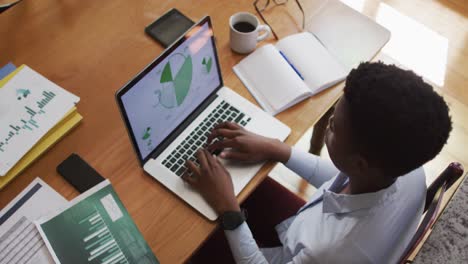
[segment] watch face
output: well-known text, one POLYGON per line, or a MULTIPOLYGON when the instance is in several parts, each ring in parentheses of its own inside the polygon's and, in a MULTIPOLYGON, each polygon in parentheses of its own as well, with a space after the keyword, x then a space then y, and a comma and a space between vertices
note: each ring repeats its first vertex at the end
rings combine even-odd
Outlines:
POLYGON ((237 228, 239 226, 245 221, 245 217, 243 213, 244 212, 229 211, 224 213, 221 217, 221 223, 224 230, 233 230, 237 228))

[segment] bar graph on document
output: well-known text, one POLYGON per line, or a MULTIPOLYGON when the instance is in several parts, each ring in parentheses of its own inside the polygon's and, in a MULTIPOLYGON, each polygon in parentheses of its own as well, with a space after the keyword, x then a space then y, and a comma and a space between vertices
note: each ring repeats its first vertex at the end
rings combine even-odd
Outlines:
POLYGON ((79 98, 61 88, 36 72, 25 66, 0 89, 0 176, 4 176, 50 129, 52 129, 79 100, 79 98))
POLYGON ((5 149, 10 141, 12 141, 15 137, 19 135, 25 131, 31 131, 31 132, 35 129, 39 129, 40 124, 35 120, 37 120, 36 115, 42 115, 47 114, 43 108, 56 96, 53 92, 47 91, 43 91, 42 96, 43 94, 44 98, 36 102, 38 109, 34 110, 30 108, 35 106, 24 106, 25 113, 23 117, 9 124, 10 131, 8 131, 7 135, 4 139, 0 139, 0 152, 5 152, 5 149))
POLYGON ((124 264, 128 263, 137 264, 155 264, 159 263, 130 216, 109 181, 105 180, 73 200, 68 206, 61 211, 40 220, 37 224, 39 230, 56 262, 64 264, 124 264))
POLYGON ((79 225, 86 227, 89 232, 83 239, 86 252, 89 254, 88 261, 93 263, 108 264, 120 264, 129 263, 117 242, 114 238, 109 228, 106 224, 98 210, 96 209, 93 213, 79 222, 79 225), (99 262, 95 261, 99 259, 99 262))

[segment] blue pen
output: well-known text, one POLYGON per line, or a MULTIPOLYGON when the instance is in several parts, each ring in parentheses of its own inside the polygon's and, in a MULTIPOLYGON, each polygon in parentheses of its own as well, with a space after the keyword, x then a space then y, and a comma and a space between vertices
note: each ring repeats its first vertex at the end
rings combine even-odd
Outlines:
POLYGON ((282 56, 292 68, 302 80, 304 80, 303 76, 300 73, 295 67, 288 59, 282 51, 279 51, 279 52, 282 56))

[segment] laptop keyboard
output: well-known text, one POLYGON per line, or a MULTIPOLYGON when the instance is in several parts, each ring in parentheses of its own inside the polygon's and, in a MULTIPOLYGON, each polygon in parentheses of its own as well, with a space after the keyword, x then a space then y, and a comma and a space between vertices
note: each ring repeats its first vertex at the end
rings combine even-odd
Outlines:
POLYGON ((178 176, 182 176, 186 169, 185 164, 186 160, 190 160, 199 165, 197 160, 195 154, 200 147, 206 147, 207 142, 207 138, 213 127, 219 123, 227 121, 236 123, 242 126, 246 126, 252 119, 225 101, 222 101, 176 148, 163 160, 162 164, 178 176))

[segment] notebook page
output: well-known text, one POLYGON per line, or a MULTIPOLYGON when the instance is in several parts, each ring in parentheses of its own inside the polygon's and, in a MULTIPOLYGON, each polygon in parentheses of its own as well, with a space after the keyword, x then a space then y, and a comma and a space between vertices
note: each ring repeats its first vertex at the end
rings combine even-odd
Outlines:
POLYGON ((296 34, 287 37, 279 41, 276 45, 277 49, 281 50, 289 60, 298 70, 304 78, 304 81, 314 94, 329 86, 342 80, 346 77, 347 72, 344 68, 311 33, 307 32, 296 34))
POLYGON ((305 84, 294 71, 288 63, 284 59, 276 48, 273 45, 269 44, 260 48, 242 60, 239 64, 234 67, 235 72, 254 96, 260 105, 264 106, 265 102, 270 107, 264 107, 269 112, 275 114, 277 110, 282 108, 292 101, 294 101, 299 97, 304 97, 311 93, 305 84))
POLYGON ((346 4, 336 0, 329 0, 323 6, 315 15, 311 15, 308 21, 308 25, 307 31, 311 32, 315 35, 334 57, 344 65, 346 69, 350 70, 355 67, 361 62, 371 60, 388 41, 390 38, 390 32, 385 28, 377 23, 372 19, 350 7, 346 4))

